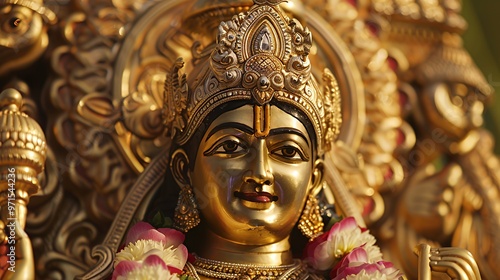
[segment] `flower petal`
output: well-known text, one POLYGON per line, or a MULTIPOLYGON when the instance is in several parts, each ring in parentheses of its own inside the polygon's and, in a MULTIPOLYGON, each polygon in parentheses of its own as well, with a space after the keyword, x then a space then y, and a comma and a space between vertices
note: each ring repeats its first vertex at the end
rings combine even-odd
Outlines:
POLYGON ((311 241, 307 243, 306 247, 303 253, 303 259, 305 259, 312 260, 314 257, 314 253, 316 248, 322 243, 326 241, 328 236, 328 232, 326 232, 321 235, 317 237, 311 241))
MULTIPOLYGON (((331 270, 330 274, 330 278, 332 279, 336 277, 343 272, 345 272, 348 267, 353 266, 358 266, 367 262, 368 259, 367 252, 361 247, 357 248, 356 248, 348 254, 342 258, 342 260, 331 270)), ((349 272, 349 270, 346 271, 349 272)))
POLYGON ((156 265, 161 265, 164 269, 168 269, 168 267, 164 261, 163 262, 162 258, 157 255, 150 255, 144 260, 143 265, 153 266, 156 265))
POLYGON ((167 239, 165 235, 157 230, 153 228, 142 232, 136 235, 138 240, 142 240, 141 239, 145 240, 149 240, 161 242, 165 245, 165 244, 167 241, 167 239))
POLYGON ((112 279, 112 280, 116 280, 118 276, 125 276, 130 272, 136 269, 141 267, 141 264, 137 262, 133 261, 123 260, 125 261, 120 261, 116 266, 113 272, 112 279))
POLYGON ((346 268, 346 266, 339 268, 337 276, 333 272, 329 275, 332 280, 351 279, 380 279, 395 280, 400 278, 403 274, 399 272, 399 270, 395 268, 392 263, 384 261, 379 261, 381 262, 373 263, 351 262, 346 268))
POLYGON ((323 242, 316 247, 313 253, 313 257, 312 264, 315 269, 320 270, 327 270, 332 267, 336 259, 332 252, 331 247, 329 242, 323 242))
POLYGON ((182 265, 183 268, 186 262, 187 262, 188 256, 188 250, 186 246, 182 244, 181 243, 178 247, 179 252, 180 250, 179 256, 183 264, 182 265))
POLYGON ((155 228, 149 224, 149 223, 141 221, 137 223, 129 229, 125 242, 125 245, 127 245, 131 242, 135 242, 139 239, 138 236, 142 233, 148 230, 153 229, 155 228))
POLYGON ((166 243, 165 246, 167 247, 172 246, 177 247, 178 245, 183 243, 185 239, 185 237, 183 233, 174 229, 168 228, 159 228, 158 231, 165 235, 166 239, 166 243))
POLYGON ((347 217, 336 223, 335 223, 329 231, 328 238, 329 241, 333 238, 341 231, 354 230, 352 229, 358 228, 358 226, 354 217, 347 217))
POLYGON ((357 248, 356 248, 347 255, 346 258, 349 262, 368 262, 368 255, 366 251, 363 247, 359 247, 357 248))
POLYGON ((181 244, 173 251, 175 254, 171 256, 167 263, 168 267, 174 267, 178 269, 183 269, 186 263, 188 256, 188 252, 186 247, 182 244, 181 244))

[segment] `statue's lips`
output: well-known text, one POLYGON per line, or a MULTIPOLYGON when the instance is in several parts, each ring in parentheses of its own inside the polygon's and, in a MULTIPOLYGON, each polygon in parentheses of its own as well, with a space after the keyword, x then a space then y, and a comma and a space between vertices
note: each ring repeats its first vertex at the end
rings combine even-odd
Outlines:
POLYGON ((242 192, 236 191, 234 194, 237 198, 252 202, 266 203, 273 202, 278 200, 278 197, 271 194, 267 192, 242 192))

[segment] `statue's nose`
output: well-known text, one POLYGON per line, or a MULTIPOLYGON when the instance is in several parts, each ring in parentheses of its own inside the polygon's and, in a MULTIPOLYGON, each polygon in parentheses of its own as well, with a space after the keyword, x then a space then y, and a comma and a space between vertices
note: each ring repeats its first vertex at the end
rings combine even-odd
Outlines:
POLYGON ((259 185, 266 185, 270 186, 274 184, 274 179, 269 161, 269 155, 265 140, 266 139, 259 139, 256 144, 254 148, 255 149, 254 158, 249 162, 248 171, 244 177, 243 180, 248 183, 253 183, 259 185))

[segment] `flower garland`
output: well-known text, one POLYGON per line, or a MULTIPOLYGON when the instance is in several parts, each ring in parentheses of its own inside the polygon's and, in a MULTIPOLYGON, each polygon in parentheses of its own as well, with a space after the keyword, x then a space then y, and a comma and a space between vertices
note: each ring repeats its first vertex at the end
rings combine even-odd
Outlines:
POLYGON ((184 241, 184 234, 176 230, 169 228, 161 228, 157 229, 145 222, 138 222, 128 231, 125 243, 126 245, 121 251, 116 254, 114 265, 114 271, 112 276, 112 280, 141 279, 185 279, 188 277, 182 277, 183 269, 188 257, 188 252, 186 247, 182 244, 184 241))
MULTIPOLYGON (((314 269, 319 272, 329 273, 329 279, 336 280, 367 279, 376 279, 391 280, 400 279, 402 275, 390 262, 383 261, 379 247, 375 245, 375 238, 365 229, 359 227, 354 218, 348 217, 336 223, 326 232, 307 244, 305 251, 305 261, 314 269)), ((176 279, 187 280, 192 278, 185 274, 183 269, 188 259, 188 250, 183 244, 185 236, 180 232, 170 228, 161 228, 157 229, 145 222, 138 222, 129 231, 127 235, 124 248, 116 254, 112 280, 143 279, 176 279)))
POLYGON ((359 227, 353 217, 348 217, 336 223, 326 232, 307 244, 305 251, 305 258, 315 270, 329 272, 329 279, 336 280, 349 279, 378 279, 391 280, 400 279, 402 275, 393 265, 392 263, 382 260, 382 255, 379 247, 375 245, 376 239, 365 229, 359 227))

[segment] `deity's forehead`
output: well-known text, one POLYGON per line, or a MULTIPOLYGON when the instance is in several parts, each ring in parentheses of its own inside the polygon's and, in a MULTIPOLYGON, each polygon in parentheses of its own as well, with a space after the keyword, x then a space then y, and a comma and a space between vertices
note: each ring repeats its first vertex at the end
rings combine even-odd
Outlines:
POLYGON ((225 124, 229 124, 229 127, 223 126, 226 128, 230 128, 231 124, 235 124, 239 127, 244 127, 248 128, 248 132, 259 138, 265 138, 271 130, 275 130, 281 128, 288 128, 301 133, 307 140, 310 144, 310 138, 307 129, 301 121, 292 115, 284 111, 278 107, 269 105, 267 113, 263 112, 259 117, 256 111, 260 109, 264 111, 262 106, 246 105, 224 113, 217 117, 211 124, 204 138, 209 138, 215 128, 225 124), (265 129, 261 128, 266 125, 269 126, 265 129), (262 130, 267 130, 265 135, 262 130))

